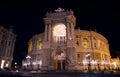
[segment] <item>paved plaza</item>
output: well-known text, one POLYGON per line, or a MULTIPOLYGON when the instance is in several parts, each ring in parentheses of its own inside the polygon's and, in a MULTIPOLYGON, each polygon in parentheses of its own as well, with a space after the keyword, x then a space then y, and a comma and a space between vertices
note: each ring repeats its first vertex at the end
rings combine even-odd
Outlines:
POLYGON ((40 72, 33 72, 35 71, 29 72, 20 72, 6 71, 0 71, 0 77, 120 77, 120 71, 113 71, 115 72, 111 71, 112 72, 108 71, 101 72, 99 71, 100 72, 96 71, 92 72, 84 71, 54 71, 44 72, 46 71, 42 72, 38 71, 40 72))

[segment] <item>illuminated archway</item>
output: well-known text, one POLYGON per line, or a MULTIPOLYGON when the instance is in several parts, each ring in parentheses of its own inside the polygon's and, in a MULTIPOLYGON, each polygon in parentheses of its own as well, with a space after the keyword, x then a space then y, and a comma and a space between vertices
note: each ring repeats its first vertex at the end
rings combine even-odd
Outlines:
POLYGON ((57 70, 65 70, 65 67, 66 63, 65 62, 66 58, 66 54, 64 50, 60 47, 58 45, 57 49, 52 52, 52 56, 54 60, 54 69, 57 70))
POLYGON ((56 42, 65 41, 66 39, 66 26, 64 24, 60 23, 61 24, 56 24, 53 28, 53 33, 52 31, 53 35, 53 41, 56 42))

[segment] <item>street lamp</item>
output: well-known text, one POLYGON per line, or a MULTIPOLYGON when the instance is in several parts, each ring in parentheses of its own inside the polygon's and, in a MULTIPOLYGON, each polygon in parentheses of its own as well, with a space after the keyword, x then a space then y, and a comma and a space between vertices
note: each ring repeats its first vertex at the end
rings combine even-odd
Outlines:
POLYGON ((17 65, 17 62, 13 63, 16 65, 17 65))
POLYGON ((41 59, 40 61, 37 61, 38 69, 39 70, 41 70, 42 63, 41 59))
POLYGON ((91 54, 89 52, 87 55, 86 53, 86 57, 88 60, 88 71, 90 71, 91 67, 90 58, 91 54))
POLYGON ((14 68, 17 73, 18 71, 18 66, 16 61, 14 64, 14 68))
POLYGON ((26 58, 27 60, 27 65, 29 70, 31 67, 30 68, 31 62, 30 63, 31 56, 28 55, 26 58))
POLYGON ((32 57, 28 55, 26 58, 26 59, 30 59, 32 57))

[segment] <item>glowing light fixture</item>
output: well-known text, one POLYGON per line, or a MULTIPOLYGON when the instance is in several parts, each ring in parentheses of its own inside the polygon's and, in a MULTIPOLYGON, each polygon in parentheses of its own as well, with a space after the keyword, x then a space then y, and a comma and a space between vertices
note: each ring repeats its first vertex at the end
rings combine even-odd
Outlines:
POLYGON ((117 68, 117 62, 113 62, 114 67, 117 68))
POLYGON ((40 59, 39 63, 40 67, 42 65, 42 61, 40 59))
POLYGON ((30 59, 32 57, 28 55, 26 58, 26 59, 30 59))
POLYGON ((9 62, 4 66, 7 67, 9 66, 9 62))
POLYGON ((85 60, 84 59, 82 63, 85 65, 89 63, 85 60))
POLYGON ((1 63, 1 69, 5 68, 4 67, 5 60, 2 60, 1 63))

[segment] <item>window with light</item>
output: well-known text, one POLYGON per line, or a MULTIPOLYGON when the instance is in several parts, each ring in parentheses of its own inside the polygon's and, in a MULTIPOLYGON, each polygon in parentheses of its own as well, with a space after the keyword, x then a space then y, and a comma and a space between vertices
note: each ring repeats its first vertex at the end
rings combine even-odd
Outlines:
POLYGON ((65 41, 66 37, 66 26, 64 24, 60 23, 61 24, 56 24, 53 28, 53 41, 56 42, 65 41))

